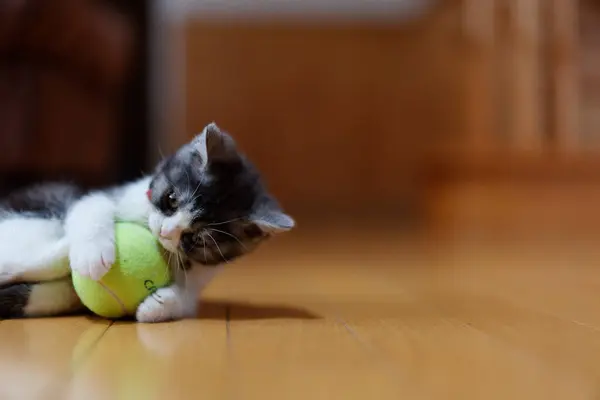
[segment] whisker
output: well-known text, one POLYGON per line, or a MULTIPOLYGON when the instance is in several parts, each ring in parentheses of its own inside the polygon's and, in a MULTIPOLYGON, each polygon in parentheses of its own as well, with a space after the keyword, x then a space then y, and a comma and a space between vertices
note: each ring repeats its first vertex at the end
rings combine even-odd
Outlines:
POLYGON ((213 223, 206 224, 205 226, 214 226, 221 225, 232 222, 244 219, 244 217, 238 217, 233 219, 221 222, 213 223))
POLYGON ((214 238, 209 232, 205 230, 206 234, 211 238, 224 261, 227 263, 229 262, 225 257, 222 252, 217 242, 214 238))
POLYGON ((168 268, 165 271, 164 276, 165 278, 169 276, 166 275, 170 275, 171 261, 171 259, 172 253, 168 251, 165 249, 163 249, 164 254, 168 254, 167 263, 168 268))
POLYGON ((196 193, 200 187, 201 186, 201 182, 199 182, 197 186, 193 192, 190 197, 192 198, 192 203, 196 201, 197 197, 193 197, 197 194, 196 193))
POLYGON ((195 204, 196 200, 201 197, 201 194, 197 194, 199 195, 194 196, 190 201, 191 204, 195 204))
POLYGON ((176 256, 177 266, 178 271, 180 271, 182 268, 180 256, 181 255, 177 252, 175 252, 176 256))
MULTIPOLYGON (((187 181, 187 187, 186 192, 187 190, 189 194, 190 185, 191 187, 191 182, 189 174, 187 170, 188 169, 184 169, 185 175, 186 173, 187 181)), ((189 196, 192 197, 194 196, 189 196)))
POLYGON ((183 273, 184 277, 184 285, 187 286, 187 272, 186 272, 181 254, 178 251, 177 256, 180 263, 180 269, 183 273))
POLYGON ((203 235, 201 237, 203 242, 203 246, 204 256, 205 262, 208 262, 206 251, 206 241, 203 235))
POLYGON ((173 266, 171 264, 172 253, 169 251, 165 249, 164 251, 168 254, 168 258, 167 263, 169 267, 173 266))
POLYGON ((221 233, 229 236, 235 239, 243 248, 247 250, 246 246, 244 244, 239 238, 232 234, 228 232, 213 228, 207 228, 213 231, 221 233))
POLYGON ((165 156, 160 145, 157 145, 157 150, 162 161, 163 160, 165 159, 165 156))

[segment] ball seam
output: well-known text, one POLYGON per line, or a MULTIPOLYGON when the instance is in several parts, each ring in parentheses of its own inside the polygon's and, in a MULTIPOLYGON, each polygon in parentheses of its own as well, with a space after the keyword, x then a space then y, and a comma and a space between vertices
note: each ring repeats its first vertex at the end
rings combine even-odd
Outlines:
POLYGON ((124 304, 116 294, 106 286, 103 282, 99 281, 98 282, 114 299, 119 305, 121 308, 124 315, 128 313, 124 304))

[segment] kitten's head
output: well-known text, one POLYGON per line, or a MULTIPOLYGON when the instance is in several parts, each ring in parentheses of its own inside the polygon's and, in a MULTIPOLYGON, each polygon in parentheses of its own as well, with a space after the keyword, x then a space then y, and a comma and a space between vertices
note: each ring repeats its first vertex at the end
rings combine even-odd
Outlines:
POLYGON ((149 218, 149 227, 168 251, 180 254, 185 260, 206 265, 215 265, 232 260, 252 250, 259 244, 272 235, 292 229, 295 221, 282 211, 276 201, 266 190, 261 181, 259 173, 253 166, 238 150, 231 136, 212 123, 204 128, 203 132, 181 148, 171 157, 160 163, 150 184, 148 196, 153 206, 149 218))

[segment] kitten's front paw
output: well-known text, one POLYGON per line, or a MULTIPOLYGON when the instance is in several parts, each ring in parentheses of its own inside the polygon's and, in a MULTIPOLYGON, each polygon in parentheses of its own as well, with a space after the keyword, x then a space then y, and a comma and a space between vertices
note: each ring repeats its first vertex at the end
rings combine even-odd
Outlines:
POLYGON ((138 307, 136 314, 136 319, 138 322, 149 323, 163 322, 173 320, 181 319, 184 315, 184 306, 182 298, 176 290, 170 287, 168 287, 159 289, 151 295, 146 298, 138 307))
POLYGON ((95 280, 99 280, 108 272, 115 261, 116 255, 114 240, 113 236, 109 236, 87 241, 79 241, 72 243, 69 254, 71 269, 83 276, 89 277, 95 280))

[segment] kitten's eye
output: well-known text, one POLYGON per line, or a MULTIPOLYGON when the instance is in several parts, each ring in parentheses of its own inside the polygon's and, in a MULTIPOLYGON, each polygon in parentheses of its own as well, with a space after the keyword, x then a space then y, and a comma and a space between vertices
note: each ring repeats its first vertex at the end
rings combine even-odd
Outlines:
POLYGON ((170 207, 174 208, 173 209, 177 208, 179 204, 176 196, 173 192, 169 194, 168 199, 170 207))
POLYGON ((173 211, 177 209, 179 205, 179 203, 176 194, 172 191, 168 191, 163 198, 163 206, 167 209, 173 211))

